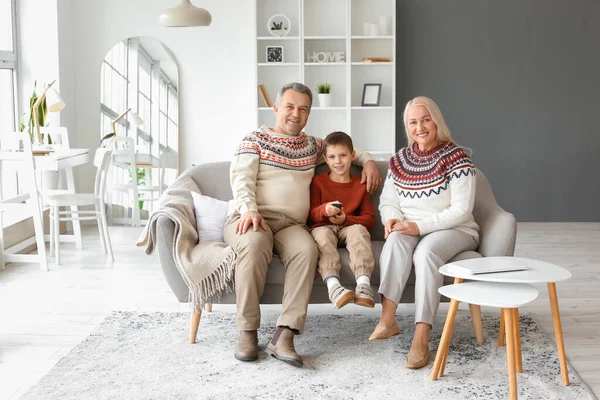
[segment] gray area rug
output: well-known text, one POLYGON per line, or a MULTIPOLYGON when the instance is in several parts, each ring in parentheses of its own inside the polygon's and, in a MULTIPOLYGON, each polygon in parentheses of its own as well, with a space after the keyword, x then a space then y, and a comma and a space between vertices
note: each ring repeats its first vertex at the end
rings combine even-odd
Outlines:
MULTIPOLYGON (((404 368, 404 361, 412 338, 414 318, 407 315, 396 316, 402 331, 400 335, 384 341, 370 343, 367 339, 378 320, 376 316, 353 315, 309 315, 305 333, 296 339, 297 350, 305 359, 304 369, 297 369, 262 353, 258 362, 243 363, 234 359, 233 350, 237 337, 233 314, 216 312, 203 314, 197 344, 187 344, 189 321, 188 313, 158 313, 113 312, 90 336, 76 347, 21 398, 28 399, 344 399, 508 399, 508 386, 505 347, 497 348, 498 317, 484 315, 485 344, 479 345, 475 342, 471 321, 467 315, 458 315, 444 376, 434 383, 429 377, 433 360, 426 368, 415 371, 404 368)), ((571 386, 562 386, 556 349, 529 316, 523 314, 521 321, 523 363, 524 373, 518 375, 519 399, 594 399, 570 368, 571 386)), ((270 313, 262 317, 263 328, 259 332, 259 343, 264 348, 273 334, 277 315, 270 313)), ((437 348, 445 315, 440 315, 432 335, 432 351, 437 348)))

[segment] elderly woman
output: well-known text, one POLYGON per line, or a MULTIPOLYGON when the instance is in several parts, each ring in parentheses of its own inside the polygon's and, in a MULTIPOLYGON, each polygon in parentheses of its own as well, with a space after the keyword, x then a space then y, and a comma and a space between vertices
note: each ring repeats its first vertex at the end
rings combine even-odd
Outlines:
POLYGON ((429 333, 439 306, 440 296, 437 289, 444 283, 438 269, 459 252, 476 249, 478 245, 478 227, 472 215, 475 193, 475 168, 469 157, 453 141, 440 109, 434 101, 426 97, 417 97, 407 103, 403 116, 409 146, 399 150, 391 159, 387 176, 381 196, 379 209, 385 228, 386 241, 380 257, 381 283, 379 290, 382 302, 382 312, 380 321, 370 337, 369 341, 382 340, 401 332, 394 315, 413 265, 415 270, 415 331, 411 347, 406 359, 406 367, 415 369, 423 367, 429 360, 429 333))

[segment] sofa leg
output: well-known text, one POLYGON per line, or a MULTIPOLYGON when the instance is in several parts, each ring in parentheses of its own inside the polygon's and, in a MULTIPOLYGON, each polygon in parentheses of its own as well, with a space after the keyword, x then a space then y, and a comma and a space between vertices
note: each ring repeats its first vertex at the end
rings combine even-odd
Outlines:
POLYGON ((481 310, 479 305, 469 304, 470 311, 476 338, 477 342, 481 345, 484 341, 483 328, 482 323, 481 310))
POLYGON ((201 307, 196 307, 194 311, 191 315, 190 325, 189 342, 190 344, 194 344, 196 342, 197 334, 201 316, 202 311, 201 307))
POLYGON ((206 303, 205 306, 205 311, 208 312, 212 312, 212 304, 208 303, 206 303))

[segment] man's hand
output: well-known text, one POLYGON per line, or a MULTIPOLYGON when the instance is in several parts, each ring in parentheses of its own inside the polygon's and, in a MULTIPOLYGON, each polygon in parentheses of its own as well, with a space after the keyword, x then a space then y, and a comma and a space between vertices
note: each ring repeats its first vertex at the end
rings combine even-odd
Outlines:
POLYGON ((267 228, 266 224, 262 216, 256 211, 248 211, 242 215, 236 224, 235 231, 236 234, 242 235, 246 233, 252 224, 254 231, 258 231, 259 225, 265 232, 267 228))
POLYGON ((343 225, 346 221, 347 218, 346 215, 343 210, 340 210, 339 214, 333 215, 335 216, 330 216, 329 219, 330 222, 335 225, 343 225))
POLYGON ((385 230, 385 240, 391 232, 396 231, 406 235, 416 236, 420 235, 420 231, 417 224, 414 222, 402 222, 397 219, 389 219, 385 224, 384 228, 385 230))
POLYGON ((326 203, 325 212, 325 213, 327 217, 331 217, 337 215, 341 212, 341 209, 337 207, 333 206, 333 203, 341 203, 337 200, 332 202, 326 203))
POLYGON ((371 194, 377 190, 381 186, 382 182, 382 178, 377 168, 375 161, 369 159, 363 166, 361 178, 361 183, 366 183, 366 189, 369 194, 371 194))

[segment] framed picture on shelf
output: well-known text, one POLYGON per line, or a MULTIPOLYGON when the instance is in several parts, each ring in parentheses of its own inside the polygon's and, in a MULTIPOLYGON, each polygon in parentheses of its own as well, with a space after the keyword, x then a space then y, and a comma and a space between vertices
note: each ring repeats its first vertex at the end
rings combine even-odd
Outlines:
POLYGON ((283 63, 283 46, 274 46, 268 45, 270 46, 266 46, 266 62, 269 63, 283 63))
POLYGON ((290 31, 291 24, 289 18, 282 14, 275 14, 268 19, 267 28, 271 35, 278 37, 282 37, 287 35, 290 31))
POLYGON ((363 92, 362 97, 361 106, 379 106, 380 102, 382 84, 378 83, 365 83, 363 88, 363 92))

